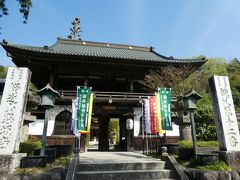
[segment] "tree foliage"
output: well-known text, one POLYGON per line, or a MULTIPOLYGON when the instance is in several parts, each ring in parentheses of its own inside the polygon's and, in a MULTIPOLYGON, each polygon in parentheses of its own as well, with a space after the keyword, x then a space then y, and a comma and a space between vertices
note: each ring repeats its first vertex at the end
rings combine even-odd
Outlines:
POLYGON ((208 79, 214 75, 228 75, 227 66, 227 61, 221 58, 209 58, 208 61, 193 73, 186 79, 183 82, 183 83, 188 85, 189 90, 192 89, 193 89, 198 92, 198 93, 203 94, 209 91, 208 88, 208 79))
MULTIPOLYGON (((28 18, 30 10, 30 9, 32 6, 32 0, 16 0, 18 3, 20 7, 19 11, 20 11, 21 14, 22 12, 24 20, 23 23, 27 23, 28 18)), ((0 17, 5 16, 3 15, 7 15, 9 14, 8 11, 9 11, 7 7, 6 2, 5 0, 0 0, 0 17)))
POLYGON ((234 59, 228 64, 228 68, 230 83, 232 89, 232 93, 235 106, 239 107, 240 105, 240 64, 239 60, 235 58, 236 59, 234 59))
MULTIPOLYGON (((189 66, 185 66, 177 67, 171 66, 163 67, 159 70, 150 72, 141 83, 150 89, 150 90, 155 91, 157 87, 163 87, 172 88, 175 96, 182 95, 189 90, 193 89, 202 95, 204 97, 198 103, 198 108, 195 112, 195 117, 197 134, 199 140, 216 140, 216 129, 214 121, 213 109, 209 90, 208 85, 208 79, 214 75, 229 75, 229 68, 236 73, 236 74, 240 72, 238 68, 240 65, 236 62, 230 67, 226 60, 221 58, 210 58, 204 65, 197 69, 194 69, 189 66)), ((235 100, 237 96, 240 103, 240 96, 236 93, 234 94, 236 95, 235 100)), ((239 84, 236 77, 234 76, 237 85, 239 84)), ((203 58, 202 56, 196 58, 203 58)))
POLYGON ((113 119, 109 122, 108 129, 108 134, 110 142, 111 143, 113 144, 114 140, 115 137, 116 139, 116 144, 118 144, 120 139, 119 140, 120 136, 119 131, 120 129, 119 124, 119 120, 115 119, 113 119))
POLYGON ((181 82, 194 71, 194 68, 190 66, 186 65, 182 66, 175 66, 169 65, 167 66, 159 68, 161 69, 155 70, 150 70, 148 74, 145 76, 144 80, 140 80, 139 82, 144 85, 147 89, 151 91, 155 91, 158 87, 161 87, 172 88, 173 94, 177 96, 180 95, 182 95, 186 90, 186 84, 182 83, 181 82))
POLYGON ((6 78, 7 71, 7 67, 1 66, 0 67, 0 78, 6 78))

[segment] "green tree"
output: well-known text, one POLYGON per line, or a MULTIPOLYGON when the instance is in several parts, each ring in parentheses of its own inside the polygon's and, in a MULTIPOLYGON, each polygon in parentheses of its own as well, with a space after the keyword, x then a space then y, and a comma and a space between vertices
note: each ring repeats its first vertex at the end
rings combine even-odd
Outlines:
POLYGON ((6 78, 7 71, 7 67, 1 66, 0 67, 0 78, 6 78))
MULTIPOLYGON (((22 12, 24 20, 23 23, 27 23, 28 18, 30 10, 30 9, 32 6, 32 0, 16 0, 19 4, 20 8, 19 10, 21 14, 22 12)), ((9 11, 6 4, 6 0, 0 0, 0 17, 5 16, 3 15, 7 15, 9 14, 8 11, 9 11)))
POLYGON ((231 61, 230 61, 227 68, 229 73, 229 78, 232 91, 233 99, 235 105, 238 110, 240 106, 240 63, 238 59, 235 58, 231 61))
POLYGON ((208 79, 214 75, 228 75, 227 67, 227 63, 225 59, 221 58, 209 58, 207 62, 197 70, 193 73, 186 79, 182 82, 182 83, 187 85, 189 89, 193 89, 199 93, 202 94, 208 92, 208 79))
POLYGON ((198 102, 198 109, 195 111, 194 116, 196 124, 196 131, 198 140, 208 141, 211 140, 215 140, 217 139, 216 128, 214 121, 214 114, 211 99, 209 93, 206 93, 202 94, 203 98, 198 102))
POLYGON ((119 139, 120 137, 119 130, 120 132, 119 121, 118 119, 111 119, 108 126, 108 134, 110 141, 110 143, 113 143, 114 142, 114 138, 116 138, 116 144, 118 144, 120 139, 119 139))
POLYGON ((211 98, 208 86, 208 79, 214 75, 228 75, 228 71, 227 69, 228 65, 225 59, 219 58, 210 58, 207 62, 196 71, 190 75, 187 79, 181 83, 188 84, 188 85, 190 89, 194 89, 204 97, 198 102, 198 108, 195 112, 196 130, 198 138, 198 140, 216 140, 217 136, 216 135, 216 127, 214 121, 213 107, 212 106, 211 98))
POLYGON ((179 66, 168 65, 168 66, 161 67, 160 69, 156 70, 150 70, 148 74, 145 76, 144 80, 140 80, 139 83, 143 84, 148 90, 152 92, 156 91, 158 87, 161 87, 172 88, 173 93, 175 96, 184 95, 182 94, 188 90, 188 86, 185 86, 188 84, 182 83, 180 83, 190 75, 194 70, 194 68, 193 67, 189 65, 185 65, 179 66))

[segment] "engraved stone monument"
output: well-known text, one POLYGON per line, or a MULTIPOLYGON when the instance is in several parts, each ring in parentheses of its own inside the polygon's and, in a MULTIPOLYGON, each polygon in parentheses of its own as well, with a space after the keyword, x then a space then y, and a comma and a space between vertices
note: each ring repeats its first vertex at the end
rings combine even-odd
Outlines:
POLYGON ((26 106, 27 99, 27 95, 31 74, 31 72, 26 68, 9 67, 8 70, 6 81, 1 103, 0 110, 0 171, 9 173, 13 172, 16 167, 18 167, 21 159, 25 154, 18 153, 20 140, 20 135, 23 123, 23 118, 26 106))
POLYGON ((215 114, 215 122, 217 129, 217 134, 219 145, 220 150, 219 155, 220 155, 220 159, 224 160, 227 164, 233 167, 239 167, 240 163, 240 139, 239 130, 236 117, 231 91, 228 77, 226 76, 213 76, 213 77, 209 79, 209 83, 211 92, 213 105, 215 114))

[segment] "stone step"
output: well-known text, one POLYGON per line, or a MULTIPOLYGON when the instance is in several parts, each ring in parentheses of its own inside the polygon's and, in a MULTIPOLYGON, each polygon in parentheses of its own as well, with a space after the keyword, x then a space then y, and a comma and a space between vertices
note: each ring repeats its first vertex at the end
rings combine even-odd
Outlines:
POLYGON ((124 180, 151 179, 173 179, 177 179, 177 177, 174 171, 162 169, 163 170, 124 170, 104 171, 78 171, 75 176, 75 180, 81 179, 88 180, 124 180))
POLYGON ((173 178, 169 179, 171 178, 165 178, 157 179, 149 178, 151 179, 147 179, 143 178, 145 179, 133 179, 136 180, 178 180, 176 179, 171 179, 173 178))
POLYGON ((100 171, 119 170, 160 170, 165 168, 165 162, 163 161, 144 161, 142 162, 127 162, 121 163, 123 162, 116 163, 118 162, 110 163, 112 162, 104 163, 93 163, 95 164, 87 163, 82 163, 78 164, 78 166, 77 170, 80 171, 100 171))

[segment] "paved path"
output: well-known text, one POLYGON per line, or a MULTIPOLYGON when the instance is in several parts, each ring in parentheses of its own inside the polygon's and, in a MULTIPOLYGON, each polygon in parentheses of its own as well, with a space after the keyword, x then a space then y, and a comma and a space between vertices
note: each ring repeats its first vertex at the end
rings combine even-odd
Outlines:
POLYGON ((137 162, 154 161, 160 161, 160 159, 157 159, 146 156, 139 153, 129 152, 87 152, 85 153, 81 153, 80 156, 80 164, 85 163, 108 163, 133 162, 137 162))

